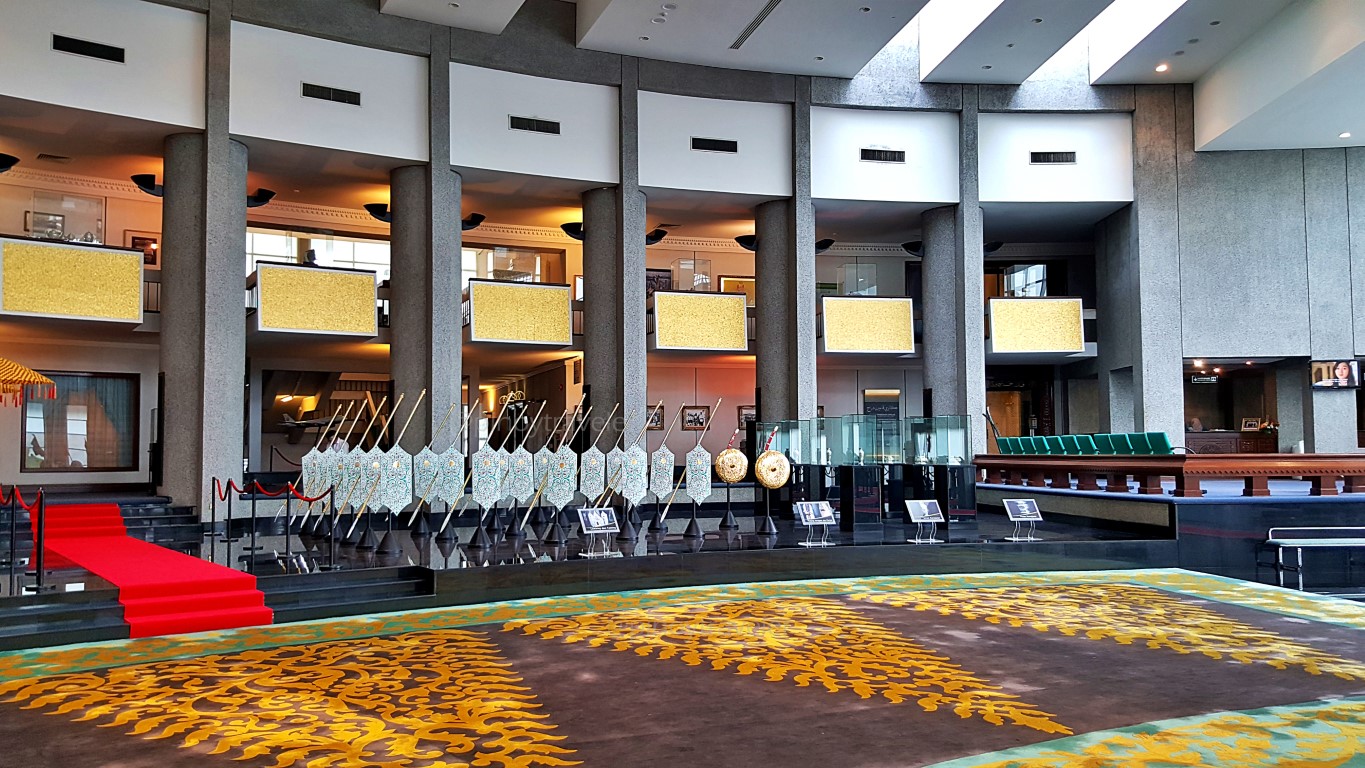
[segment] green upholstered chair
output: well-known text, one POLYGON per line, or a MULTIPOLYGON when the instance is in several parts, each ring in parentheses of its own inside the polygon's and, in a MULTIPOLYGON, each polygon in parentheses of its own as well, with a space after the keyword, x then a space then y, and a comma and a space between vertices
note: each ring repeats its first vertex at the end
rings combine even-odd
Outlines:
POLYGON ((1066 455, 1081 455, 1081 450, 1077 436, 1073 435, 1062 435, 1060 438, 1066 455))
POLYGON ((1042 439, 1045 445, 1047 455, 1062 455, 1066 452, 1060 436, 1044 436, 1042 439))
POLYGON ((1120 433, 1109 434, 1109 438, 1112 443, 1114 453, 1118 455, 1130 455, 1134 454, 1134 447, 1130 442, 1128 434, 1120 433))
POLYGON ((1016 452, 1012 438, 1000 436, 996 438, 996 444, 998 453, 1002 455, 1014 455, 1016 452))
POLYGON ((1020 447, 1020 453, 1026 455, 1037 455, 1040 451, 1039 446, 1035 444, 1035 438, 1026 436, 1016 438, 1020 447))
POLYGON ((1093 436, 1089 435, 1076 435, 1079 448, 1079 453, 1083 455, 1095 455, 1100 452, 1093 436))
POLYGON ((1146 436, 1153 455, 1170 455, 1175 452, 1167 434, 1163 432, 1146 432, 1146 436))
POLYGON ((1128 433, 1127 437, 1133 448, 1133 453, 1137 455, 1151 455, 1153 451, 1147 437, 1147 433, 1128 433))
POLYGON ((1099 454, 1112 455, 1118 452, 1115 447, 1113 441, 1113 435, 1108 433, 1098 433, 1093 436, 1099 454))

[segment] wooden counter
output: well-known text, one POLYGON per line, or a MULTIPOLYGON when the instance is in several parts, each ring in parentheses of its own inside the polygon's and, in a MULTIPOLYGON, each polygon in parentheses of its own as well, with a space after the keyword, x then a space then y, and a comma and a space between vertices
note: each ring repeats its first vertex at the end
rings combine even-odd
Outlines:
POLYGON ((1278 453, 1278 435, 1256 431, 1239 432, 1231 431, 1205 431, 1203 432, 1186 432, 1184 445, 1188 452, 1194 454, 1229 454, 1278 453))

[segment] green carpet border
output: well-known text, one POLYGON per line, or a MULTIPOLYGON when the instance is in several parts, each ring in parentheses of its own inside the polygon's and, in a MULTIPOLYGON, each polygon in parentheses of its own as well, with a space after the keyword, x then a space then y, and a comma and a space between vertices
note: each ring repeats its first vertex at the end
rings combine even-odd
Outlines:
POLYGON ((680 587, 526 599, 386 613, 153 638, 110 641, 0 653, 0 681, 4 681, 281 646, 316 643, 500 623, 508 621, 682 604, 878 592, 1109 583, 1127 583, 1298 618, 1365 630, 1365 607, 1345 600, 1178 569, 1133 569, 1108 571, 1061 571, 885 576, 742 583, 726 585, 680 587))
POLYGON ((1248 710, 1236 710, 1160 720, 1082 734, 936 763, 924 768, 975 768, 1032 767, 1046 765, 1129 765, 1135 759, 1151 760, 1151 765, 1227 765, 1226 756, 1217 753, 1219 746, 1236 750, 1237 765, 1242 768, 1311 764, 1344 767, 1365 766, 1365 753, 1356 753, 1352 744, 1359 744, 1358 735, 1365 730, 1365 695, 1248 710), (1331 762, 1336 756, 1321 754, 1321 740, 1325 738, 1339 742, 1353 754, 1347 762, 1331 762), (1261 729, 1274 744, 1274 751, 1253 752, 1245 742, 1253 729, 1261 729), (1350 723, 1349 734, 1323 733, 1332 718, 1350 723), (1163 747, 1182 754, 1179 762, 1166 762, 1154 754, 1163 747), (1204 731, 1199 739, 1183 736, 1189 731, 1204 731), (1232 735, 1238 736, 1238 745, 1228 742, 1232 735))

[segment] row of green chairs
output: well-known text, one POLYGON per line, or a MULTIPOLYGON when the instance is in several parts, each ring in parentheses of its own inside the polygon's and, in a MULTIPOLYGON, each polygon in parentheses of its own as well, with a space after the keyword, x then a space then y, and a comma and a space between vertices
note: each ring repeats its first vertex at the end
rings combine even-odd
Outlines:
POLYGON ((1166 433, 1160 432, 1128 433, 1026 437, 997 437, 997 445, 1001 455, 1171 455, 1175 451, 1166 433))

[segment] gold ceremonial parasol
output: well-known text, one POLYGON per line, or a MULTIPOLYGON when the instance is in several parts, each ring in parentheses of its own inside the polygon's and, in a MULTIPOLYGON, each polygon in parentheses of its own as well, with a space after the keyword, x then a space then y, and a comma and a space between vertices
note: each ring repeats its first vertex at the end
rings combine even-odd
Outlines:
POLYGON ((24 393, 33 398, 48 398, 55 397, 55 385, 52 380, 20 364, 4 358, 0 358, 0 401, 18 405, 24 393))

